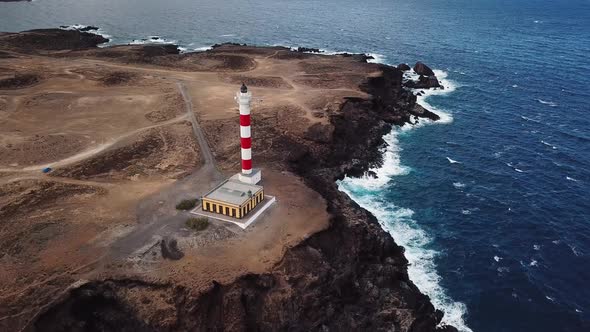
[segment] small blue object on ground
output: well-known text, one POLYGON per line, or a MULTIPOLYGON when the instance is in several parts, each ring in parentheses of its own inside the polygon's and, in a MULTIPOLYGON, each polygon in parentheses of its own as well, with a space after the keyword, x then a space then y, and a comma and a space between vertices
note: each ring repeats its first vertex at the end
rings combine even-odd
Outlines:
POLYGON ((44 168, 42 170, 43 173, 48 173, 52 171, 52 168, 48 167, 44 168))

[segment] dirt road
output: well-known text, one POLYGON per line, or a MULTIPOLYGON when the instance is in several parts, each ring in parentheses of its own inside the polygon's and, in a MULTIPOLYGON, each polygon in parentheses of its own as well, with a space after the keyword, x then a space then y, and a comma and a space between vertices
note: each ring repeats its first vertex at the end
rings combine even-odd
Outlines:
POLYGON ((199 146, 202 159, 202 166, 187 177, 173 183, 156 193, 140 201, 137 208, 137 217, 138 225, 128 234, 116 240, 111 247, 111 254, 109 259, 120 260, 135 254, 139 255, 143 254, 142 249, 146 250, 150 248, 164 236, 177 234, 185 227, 184 223, 189 216, 188 212, 176 210, 175 205, 183 199, 197 198, 203 195, 214 186, 224 179, 223 175, 217 169, 214 158, 208 143, 194 113, 191 98, 183 82, 178 82, 177 85, 184 100, 187 114, 192 124, 193 131, 199 146))

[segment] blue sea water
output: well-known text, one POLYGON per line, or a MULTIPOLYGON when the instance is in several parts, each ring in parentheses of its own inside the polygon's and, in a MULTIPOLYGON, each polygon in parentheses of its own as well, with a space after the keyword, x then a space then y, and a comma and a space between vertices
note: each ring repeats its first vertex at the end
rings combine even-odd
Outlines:
POLYGON ((318 47, 326 50, 373 53, 378 61, 393 64, 421 60, 437 69, 447 88, 419 101, 444 117, 438 124, 423 122, 416 127, 395 128, 386 136, 385 163, 378 171, 379 179, 345 179, 338 186, 376 215, 383 227, 407 250, 412 280, 446 313, 445 320, 464 331, 590 331, 590 182, 590 1, 586 0, 445 0, 320 0, 171 0, 167 1, 145 0, 41 0, 25 3, 0 3, 0 32, 75 24, 96 25, 117 44, 154 36, 179 44, 188 51, 227 41, 253 44, 318 47))

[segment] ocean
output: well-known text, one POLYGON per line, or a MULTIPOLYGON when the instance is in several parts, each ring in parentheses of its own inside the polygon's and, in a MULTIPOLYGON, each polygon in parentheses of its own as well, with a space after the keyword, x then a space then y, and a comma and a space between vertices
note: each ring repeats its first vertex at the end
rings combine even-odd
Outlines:
POLYGON ((420 103, 442 116, 442 121, 393 129, 385 138, 384 165, 376 171, 378 179, 344 179, 338 186, 371 212, 398 243, 406 247, 410 277, 423 292, 430 296, 435 306, 446 313, 444 320, 464 331, 590 331, 590 115, 590 2, 586 0, 413 0, 239 0, 171 0, 167 1, 145 0, 38 0, 24 3, 0 3, 0 32, 78 24, 99 26, 101 33, 111 36, 112 44, 143 43, 142 39, 158 36, 158 42, 178 43, 185 51, 199 50, 220 42, 315 47, 332 52, 344 51, 374 54, 375 61, 391 64, 421 60, 436 69, 446 89, 421 96, 420 103))

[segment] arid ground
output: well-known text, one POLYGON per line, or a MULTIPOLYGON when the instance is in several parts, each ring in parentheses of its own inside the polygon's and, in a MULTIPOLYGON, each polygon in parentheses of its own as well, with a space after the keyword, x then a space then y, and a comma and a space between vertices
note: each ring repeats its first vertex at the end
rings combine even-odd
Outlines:
MULTIPOLYGON (((279 262, 287 249, 328 226, 330 217, 324 199, 284 165, 297 152, 297 146, 305 141, 323 143, 331 138, 330 116, 339 111, 346 98, 369 98, 359 87, 367 77, 380 75, 379 68, 350 56, 326 56, 297 53, 284 48, 258 48, 223 44, 208 52, 180 55, 165 53, 153 55, 149 47, 137 46, 32 52, 15 43, 9 33, 0 37, 0 217, 0 329, 16 330, 29 326, 34 319, 69 289, 87 280, 110 278, 138 278, 184 285, 197 292, 209 288, 212 281, 226 283, 248 273, 263 273, 279 262), (253 94, 253 158, 255 167, 262 168, 265 191, 277 197, 277 203, 246 231, 230 224, 212 220, 208 230, 197 232, 187 229, 183 223, 189 215, 173 208, 182 198, 199 197, 224 178, 239 170, 239 128, 237 107, 233 98, 242 81, 248 85, 253 94), (159 243, 163 237, 174 237, 185 256, 177 261, 162 258, 159 243)), ((154 300, 149 305, 151 312, 168 310, 168 304, 154 300)))

